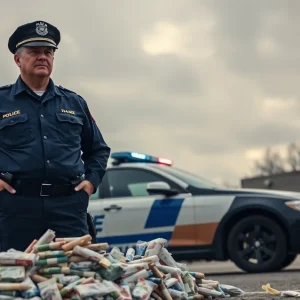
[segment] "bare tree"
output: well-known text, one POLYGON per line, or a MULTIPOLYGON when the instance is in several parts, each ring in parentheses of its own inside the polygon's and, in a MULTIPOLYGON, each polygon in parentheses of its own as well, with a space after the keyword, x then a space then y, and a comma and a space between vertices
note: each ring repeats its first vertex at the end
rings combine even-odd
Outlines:
POLYGON ((285 172, 284 166, 284 162, 282 158, 279 153, 274 151, 269 147, 265 150, 265 154, 262 160, 263 161, 256 161, 255 164, 254 168, 256 172, 259 175, 266 176, 285 172))
POLYGON ((296 171, 300 170, 300 146, 293 142, 294 143, 290 143, 287 148, 287 163, 289 167, 290 167, 292 171, 296 171))

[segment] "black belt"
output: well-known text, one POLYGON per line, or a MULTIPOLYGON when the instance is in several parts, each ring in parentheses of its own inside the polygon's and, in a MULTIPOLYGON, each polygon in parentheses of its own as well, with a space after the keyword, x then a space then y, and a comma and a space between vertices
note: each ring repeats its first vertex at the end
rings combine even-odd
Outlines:
POLYGON ((24 180, 26 181, 17 180, 12 185, 15 190, 16 190, 16 194, 20 194, 26 196, 66 196, 71 195, 76 192, 74 189, 81 181, 82 180, 75 180, 69 183, 61 183, 63 184, 55 183, 47 183, 35 181, 30 181, 24 180))

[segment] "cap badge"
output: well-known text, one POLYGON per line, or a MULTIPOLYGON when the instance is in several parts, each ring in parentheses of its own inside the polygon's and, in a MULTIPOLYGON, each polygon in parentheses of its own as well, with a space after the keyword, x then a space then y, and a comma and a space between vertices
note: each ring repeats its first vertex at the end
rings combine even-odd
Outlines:
POLYGON ((48 25, 43 22, 38 22, 40 23, 36 23, 36 30, 37 34, 42 35, 40 36, 44 36, 48 34, 47 26, 48 25))

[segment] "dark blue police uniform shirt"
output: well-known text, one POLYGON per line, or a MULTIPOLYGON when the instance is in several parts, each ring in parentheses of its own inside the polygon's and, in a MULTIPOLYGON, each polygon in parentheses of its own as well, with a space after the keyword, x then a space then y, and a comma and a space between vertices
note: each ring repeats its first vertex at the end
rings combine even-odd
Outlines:
POLYGON ((92 182, 96 189, 105 173, 108 158, 110 154, 110 149, 105 142, 100 131, 90 113, 86 101, 75 93, 64 88, 56 86, 51 79, 46 92, 40 97, 30 90, 20 76, 14 85, 0 87, 0 171, 13 173, 19 179, 43 179, 49 181, 72 180, 85 173, 85 179, 92 182))

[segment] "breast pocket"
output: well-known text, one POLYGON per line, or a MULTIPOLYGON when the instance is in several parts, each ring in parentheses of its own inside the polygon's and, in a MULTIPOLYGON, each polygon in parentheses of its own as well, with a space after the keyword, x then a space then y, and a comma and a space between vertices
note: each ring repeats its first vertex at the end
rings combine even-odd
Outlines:
POLYGON ((68 114, 62 113, 56 113, 56 115, 58 122, 57 130, 58 136, 61 141, 65 143, 71 144, 75 144, 81 141, 81 136, 83 124, 83 120, 80 118, 76 116, 68 114))
POLYGON ((31 142, 33 138, 32 130, 29 125, 27 114, 23 114, 17 115, 0 120, 0 141, 2 145, 10 147, 17 147, 25 145, 31 142))

